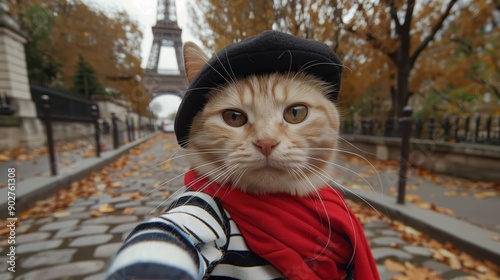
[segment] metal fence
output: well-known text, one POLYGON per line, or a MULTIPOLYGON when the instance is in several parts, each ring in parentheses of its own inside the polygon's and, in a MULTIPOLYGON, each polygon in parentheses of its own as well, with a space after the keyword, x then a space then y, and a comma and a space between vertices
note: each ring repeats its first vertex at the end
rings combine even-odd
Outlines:
MULTIPOLYGON (((411 137, 418 139, 427 139, 450 142, 474 143, 492 145, 500 145, 500 116, 483 116, 478 113, 465 117, 452 116, 436 117, 432 117, 425 119, 413 119, 411 137)), ((384 122, 375 121, 370 118, 360 118, 356 120, 344 120, 342 132, 346 134, 352 134, 369 135, 391 137, 400 137, 400 134, 397 120, 388 120, 384 122)))
POLYGON ((44 118, 44 112, 42 104, 42 96, 45 95, 49 96, 51 105, 51 114, 53 120, 62 121, 89 122, 93 122, 92 113, 92 105, 96 105, 96 103, 86 99, 66 93, 57 91, 57 90, 35 85, 30 85, 31 95, 36 107, 38 118, 44 118))

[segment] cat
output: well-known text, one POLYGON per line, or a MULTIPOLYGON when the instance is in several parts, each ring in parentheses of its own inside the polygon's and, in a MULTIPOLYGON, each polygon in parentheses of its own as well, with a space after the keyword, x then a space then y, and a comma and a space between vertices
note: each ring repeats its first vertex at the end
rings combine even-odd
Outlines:
POLYGON ((185 156, 192 168, 185 176, 187 191, 173 202, 166 213, 140 225, 132 232, 114 259, 107 274, 109 279, 222 279, 380 279, 360 224, 344 203, 340 194, 329 185, 333 173, 340 122, 339 112, 334 101, 337 97, 341 71, 336 56, 316 63, 332 66, 336 72, 325 73, 338 77, 323 79, 315 72, 306 70, 314 67, 315 62, 294 66, 291 58, 310 57, 301 51, 331 52, 326 45, 274 31, 267 31, 251 39, 232 45, 245 49, 240 51, 232 46, 218 53, 210 60, 197 45, 188 42, 184 45, 183 52, 186 77, 191 86, 182 103, 176 121, 176 134, 179 142, 187 151, 185 156), (290 54, 290 62, 282 63, 285 67, 272 64, 254 71, 247 71, 258 58, 262 59, 274 51, 290 54), (248 63, 230 62, 232 57, 241 57, 241 53, 248 63), (257 51, 254 57, 250 51, 260 47, 269 47, 268 52, 257 51), (284 41, 292 44, 292 50, 282 50, 284 41), (202 87, 204 80, 215 85, 208 88, 202 87))

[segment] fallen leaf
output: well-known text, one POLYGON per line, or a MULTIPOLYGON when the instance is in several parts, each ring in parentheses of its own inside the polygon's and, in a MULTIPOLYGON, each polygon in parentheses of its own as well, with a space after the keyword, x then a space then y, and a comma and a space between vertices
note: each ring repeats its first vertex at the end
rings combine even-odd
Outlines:
POLYGON ((1 156, 0 154, 0 162, 5 162, 10 160, 10 157, 2 154, 1 156))
POLYGON ((384 262, 385 267, 389 270, 395 272, 404 272, 406 269, 404 265, 398 262, 394 261, 390 259, 386 259, 384 262))
POLYGON ((122 183, 119 181, 115 182, 114 181, 111 185, 111 187, 116 188, 117 187, 121 187, 122 183))
POLYGON ((56 218, 61 218, 66 217, 70 215, 71 215, 71 213, 67 211, 58 211, 60 212, 56 212, 52 215, 56 218))
POLYGON ((91 217, 98 217, 102 216, 102 213, 98 211, 94 211, 96 210, 90 212, 90 214, 91 217))
POLYGON ((474 197, 478 199, 483 199, 487 197, 492 197, 497 196, 497 193, 493 191, 488 191, 486 192, 485 192, 474 194, 474 197))
POLYGON ((117 210, 110 204, 102 204, 104 205, 100 205, 98 209, 100 211, 98 212, 105 213, 111 213, 117 210))
POLYGON ((135 213, 136 211, 135 209, 130 207, 126 207, 121 213, 123 215, 131 215, 135 213))

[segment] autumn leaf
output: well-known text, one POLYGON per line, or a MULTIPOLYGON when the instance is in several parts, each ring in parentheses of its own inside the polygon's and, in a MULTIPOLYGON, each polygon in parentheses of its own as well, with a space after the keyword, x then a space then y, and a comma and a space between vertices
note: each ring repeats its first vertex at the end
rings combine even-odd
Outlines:
POLYGON ((61 218, 66 217, 70 215, 71 215, 71 213, 67 211, 58 211, 60 212, 56 212, 52 215, 56 218, 61 218))
POLYGON ((111 213, 117 210, 110 204, 102 204, 104 205, 100 205, 98 209, 100 211, 98 212, 105 213, 111 213))
POLYGON ((133 208, 129 207, 125 208, 124 208, 121 213, 123 215, 132 215, 137 211, 133 208))
POLYGON ((98 211, 91 211, 90 214, 91 217, 98 217, 102 216, 102 213, 98 211))
POLYGON ((123 186, 121 185, 123 184, 119 181, 118 181, 111 183, 110 187, 115 188, 123 186))
POLYGON ((404 272, 406 269, 404 265, 398 262, 394 261, 390 259, 386 259, 384 262, 385 267, 390 271, 397 272, 404 272))

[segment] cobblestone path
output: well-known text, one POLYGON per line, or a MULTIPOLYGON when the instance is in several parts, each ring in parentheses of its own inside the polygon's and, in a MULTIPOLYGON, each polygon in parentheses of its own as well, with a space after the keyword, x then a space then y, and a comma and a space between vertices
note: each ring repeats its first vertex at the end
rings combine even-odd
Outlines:
MULTIPOLYGON (((167 196, 177 190, 182 184, 182 176, 157 188, 160 183, 165 182, 184 172, 188 167, 185 161, 180 159, 144 171, 146 167, 161 163, 176 151, 175 138, 170 134, 164 134, 144 143, 150 146, 140 153, 131 153, 126 167, 116 174, 109 174, 113 182, 121 182, 110 188, 103 188, 102 193, 85 198, 79 198, 66 209, 44 218, 30 218, 20 223, 16 230, 16 273, 7 271, 7 243, 4 237, 0 241, 0 280, 15 279, 32 280, 55 279, 82 279, 89 280, 102 279, 109 261, 132 229, 140 222, 148 219, 166 208, 162 204, 167 196), (112 209, 107 213, 106 208, 112 209)), ((369 239, 383 279, 390 279, 399 273, 387 270, 384 261, 388 258, 404 263, 406 261, 417 267, 423 266, 428 268, 444 279, 465 279, 468 274, 460 270, 453 270, 446 264, 432 259, 433 254, 429 248, 411 245, 402 239, 400 233, 395 231, 383 220, 376 220, 365 224, 366 235, 369 239)))

